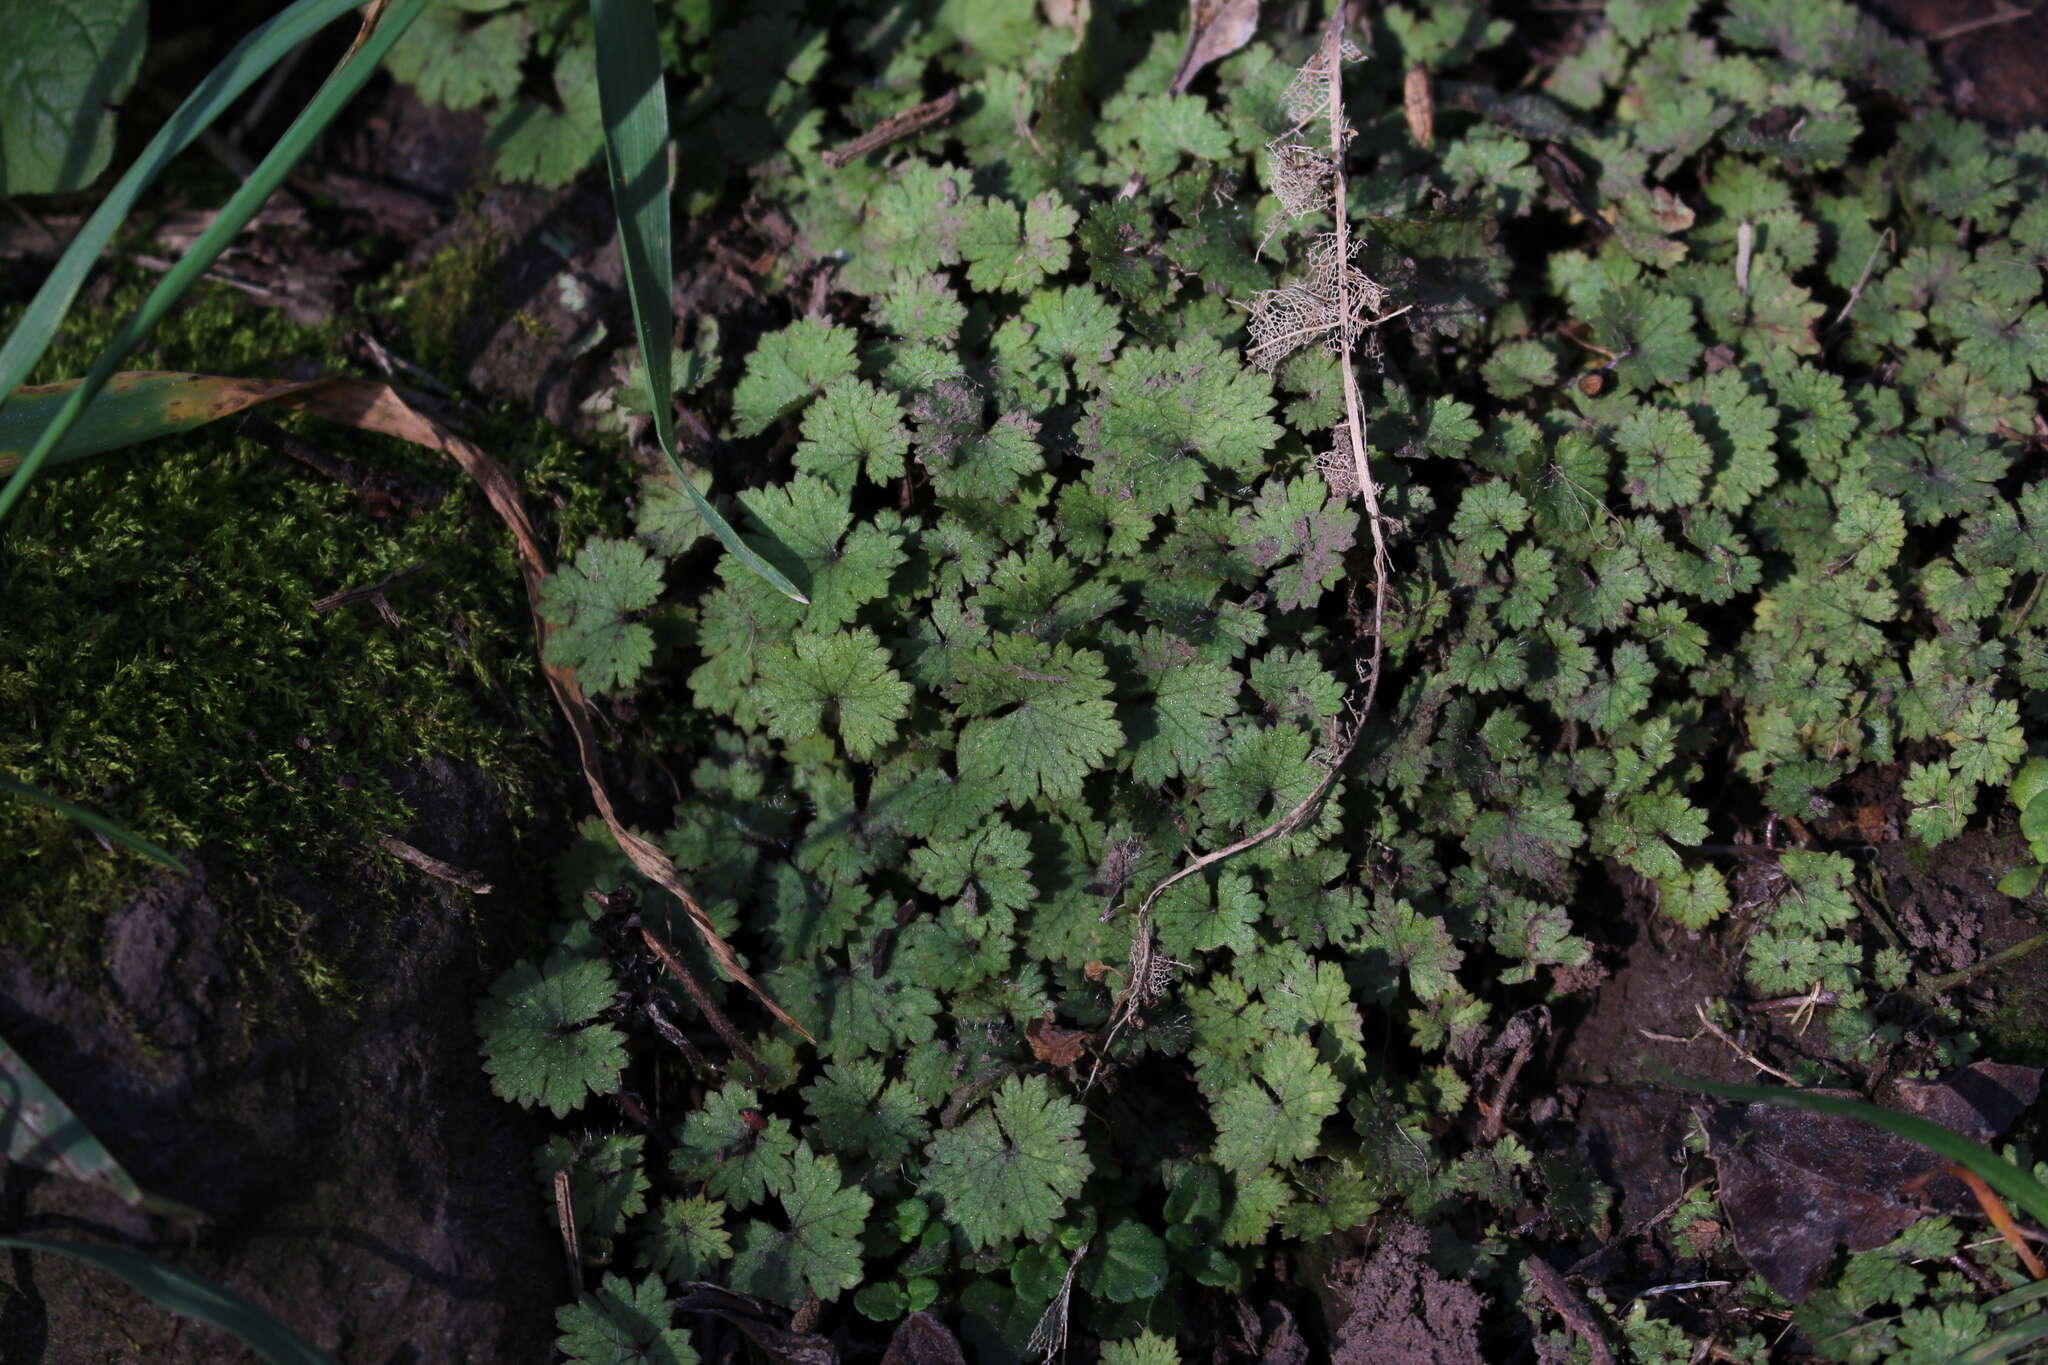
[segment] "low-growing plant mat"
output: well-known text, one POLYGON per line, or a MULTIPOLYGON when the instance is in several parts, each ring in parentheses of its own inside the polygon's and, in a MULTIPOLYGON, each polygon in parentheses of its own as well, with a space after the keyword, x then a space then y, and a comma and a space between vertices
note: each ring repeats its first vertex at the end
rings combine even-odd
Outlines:
MULTIPOLYGON (((564 355, 537 384, 616 471, 609 500, 504 460, 531 529, 489 581, 530 586, 539 621, 504 676, 531 724, 555 679, 589 783, 552 813, 582 827, 519 917, 527 957, 461 1003, 461 1050, 537 1142, 520 1216, 554 1244, 531 1283, 566 1360, 923 1359, 1634 1361, 2019 1359, 2039 1338, 2027 1267, 1976 1196, 1910 1143, 1670 1088, 1658 1071, 1858 1097, 1965 1132, 2023 1172, 2035 1166, 2040 898, 1997 889, 2038 859, 2023 838, 2048 669, 2040 383, 2048 374, 2048 135, 1958 118, 1937 83, 1938 59, 1852 7, 1672 2, 1564 10, 1390 4, 1344 22, 1274 6, 658 9, 677 159, 625 162, 674 189, 677 259, 632 273, 604 263, 603 228, 566 240, 539 190, 487 250, 435 249, 457 276, 438 294, 424 258, 364 291, 402 345, 414 299, 513 320, 430 328, 439 377, 458 389, 507 326, 564 355), (625 327, 674 269, 674 355, 636 370, 625 327), (807 600, 782 594, 717 542, 680 477, 807 600), (721 972, 676 888, 790 1024, 721 972)), ((522 73, 455 82, 398 53, 421 98, 486 110, 499 172, 567 182, 603 151, 594 34, 575 5, 432 10, 431 24, 522 73)))

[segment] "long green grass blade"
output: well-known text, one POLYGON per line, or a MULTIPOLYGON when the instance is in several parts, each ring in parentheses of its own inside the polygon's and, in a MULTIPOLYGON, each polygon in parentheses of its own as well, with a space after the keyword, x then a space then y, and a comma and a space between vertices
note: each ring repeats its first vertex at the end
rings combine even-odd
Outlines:
POLYGON ((0 347, 0 409, 42 358, 93 264, 139 200, 164 168, 260 77, 300 43, 360 4, 360 0, 299 0, 253 32, 214 68, 160 129, 90 217, 47 276, 18 323, 0 347))
POLYGON ((145 1197, 140 1187, 76 1114, 21 1056, 0 1037, 0 1155, 12 1162, 86 1183, 102 1185, 131 1206, 141 1206, 145 1197))
POLYGON ((0 1236, 0 1247, 63 1255, 113 1275, 170 1311, 231 1334, 271 1365, 335 1365, 334 1358, 319 1350, 257 1305, 211 1282, 125 1248, 25 1236, 0 1236))
MULTIPOLYGON (((1983 1339, 1962 1354, 1953 1357, 1953 1365, 1997 1365, 2018 1358, 2021 1352, 2048 1338, 2048 1312, 2032 1317, 1983 1339)), ((2028 1358, 2039 1360, 2038 1356, 2028 1358)))
MULTIPOLYGON (((214 394, 234 381, 177 372, 143 372, 116 373, 45 459, 44 469, 199 427, 240 408, 211 400, 214 394)), ((54 420, 75 385, 75 381, 20 391, 0 413, 0 475, 13 471, 54 420)))
POLYGON ((1983 1304, 1986 1310, 1993 1313, 2010 1312, 2048 1298, 2048 1280, 2041 1280, 2017 1287, 1983 1304))
MULTIPOLYGON (((311 101, 175 266, 167 273, 138 310, 117 332, 78 387, 70 393, 47 428, 0 491, 0 522, 4 520, 48 457, 122 363, 215 260, 295 166, 315 140, 376 70, 385 54, 430 0, 396 0, 379 24, 317 91, 311 101)), ((5 386, 10 393, 18 378, 5 386)))
POLYGON ((38 802, 58 811, 113 842, 154 860, 182 875, 188 874, 183 863, 161 847, 128 831, 99 814, 61 799, 5 774, 0 774, 0 790, 38 802))
POLYGON ((1986 1146, 1927 1119, 1856 1100, 1784 1088, 1721 1083, 1674 1076, 1677 1085, 1722 1098, 1746 1102, 1777 1104, 1868 1122, 1923 1146, 1975 1173, 2009 1202, 2025 1211, 2037 1222, 2048 1227, 2048 1187, 2019 1166, 2006 1160, 1986 1146))
POLYGON ((672 247, 667 168, 669 129, 658 34, 650 0, 591 0, 606 155, 629 296, 658 441, 680 485, 712 532, 734 556, 784 594, 800 602, 809 601, 788 578, 749 547, 707 501, 680 467, 673 432, 671 378, 673 370, 672 247))

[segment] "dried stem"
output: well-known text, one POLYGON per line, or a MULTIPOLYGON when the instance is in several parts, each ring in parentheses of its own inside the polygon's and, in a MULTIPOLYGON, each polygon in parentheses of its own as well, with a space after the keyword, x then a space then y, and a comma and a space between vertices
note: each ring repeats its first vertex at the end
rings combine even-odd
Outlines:
POLYGON ((1327 772, 1307 796, 1271 824, 1224 847, 1200 854, 1155 885, 1137 908, 1129 971, 1112 1011, 1087 1088, 1092 1088, 1113 1039, 1160 992, 1164 965, 1156 961, 1150 931, 1152 909, 1166 890, 1207 868, 1296 829, 1327 795, 1356 745, 1377 698, 1384 656, 1384 628, 1390 571, 1383 516, 1369 462, 1362 402, 1355 374, 1355 343, 1363 329, 1407 310, 1366 319, 1381 308, 1385 292, 1353 265, 1344 163, 1348 135, 1342 99, 1342 63, 1359 55, 1343 34, 1343 5, 1335 5, 1321 44, 1289 88, 1286 104, 1297 125, 1269 143, 1276 194, 1292 214, 1330 208, 1335 231, 1312 250, 1308 280, 1262 294, 1253 306, 1253 360, 1266 369, 1312 340, 1323 339, 1337 355, 1343 383, 1345 417, 1337 435, 1339 451, 1348 446, 1349 473, 1363 504, 1372 547, 1373 594, 1370 654, 1362 669, 1360 698, 1349 705, 1349 722, 1335 738, 1327 772), (1295 139, 1321 116, 1328 121, 1327 150, 1310 147, 1295 139))
MULTIPOLYGON (((1370 713, 1381 670, 1389 564, 1377 491, 1369 466, 1362 409, 1355 373, 1352 336, 1347 329, 1339 329, 1339 352, 1346 411, 1344 431, 1349 440, 1359 493, 1364 502, 1373 546, 1374 591, 1372 652, 1369 660, 1363 712, 1370 713)), ((1350 253, 1344 146, 1346 133, 1342 97, 1342 5, 1334 8, 1323 43, 1323 64, 1327 72, 1336 250, 1339 267, 1336 273, 1339 312, 1345 320, 1354 316, 1351 299, 1350 253)))

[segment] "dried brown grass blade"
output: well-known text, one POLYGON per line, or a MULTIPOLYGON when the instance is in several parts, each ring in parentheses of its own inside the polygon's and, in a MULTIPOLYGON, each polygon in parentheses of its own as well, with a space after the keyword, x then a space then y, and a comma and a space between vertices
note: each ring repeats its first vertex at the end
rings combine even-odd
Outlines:
MULTIPOLYGON (((538 613, 538 589, 551 567, 508 471, 480 448, 444 428, 406 403, 391 385, 365 381, 327 379, 279 400, 286 404, 361 429, 381 432, 447 454, 471 476, 514 536, 534 616, 537 639, 543 647, 550 628, 538 613)), ((660 849, 624 826, 600 777, 600 752, 592 722, 590 704, 570 672, 542 663, 543 673, 576 739, 580 764, 596 809, 619 846, 640 873, 669 892, 684 907, 717 965, 732 979, 758 998, 778 1020, 811 1042, 816 1040, 749 975, 702 907, 682 883, 674 865, 660 849)))

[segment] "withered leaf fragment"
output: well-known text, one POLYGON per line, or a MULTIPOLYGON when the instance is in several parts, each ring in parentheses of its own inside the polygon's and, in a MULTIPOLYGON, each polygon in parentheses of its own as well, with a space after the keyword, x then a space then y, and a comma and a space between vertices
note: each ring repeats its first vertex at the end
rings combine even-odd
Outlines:
POLYGON ((1206 67, 1244 47, 1256 33, 1261 0, 1189 0, 1190 34, 1188 46, 1170 84, 1170 93, 1182 94, 1206 67))
MULTIPOLYGON (((1717 1166, 1720 1197, 1738 1251, 1774 1290, 1797 1303, 1805 1298, 1842 1245, 1853 1252, 1875 1249, 1928 1212, 1973 1213, 1979 1206, 1961 1182, 1946 1176, 1929 1181, 1918 1196, 1907 1192, 1908 1184, 1949 1163, 1933 1151, 1860 1120, 1767 1104, 1696 1106, 1705 1124, 1710 1154, 1717 1166)), ((1987 1141, 2011 1122, 2038 1094, 2041 1072, 2033 1068, 1979 1062, 1943 1080, 1902 1087, 1903 1107, 1979 1141, 1987 1141)))

